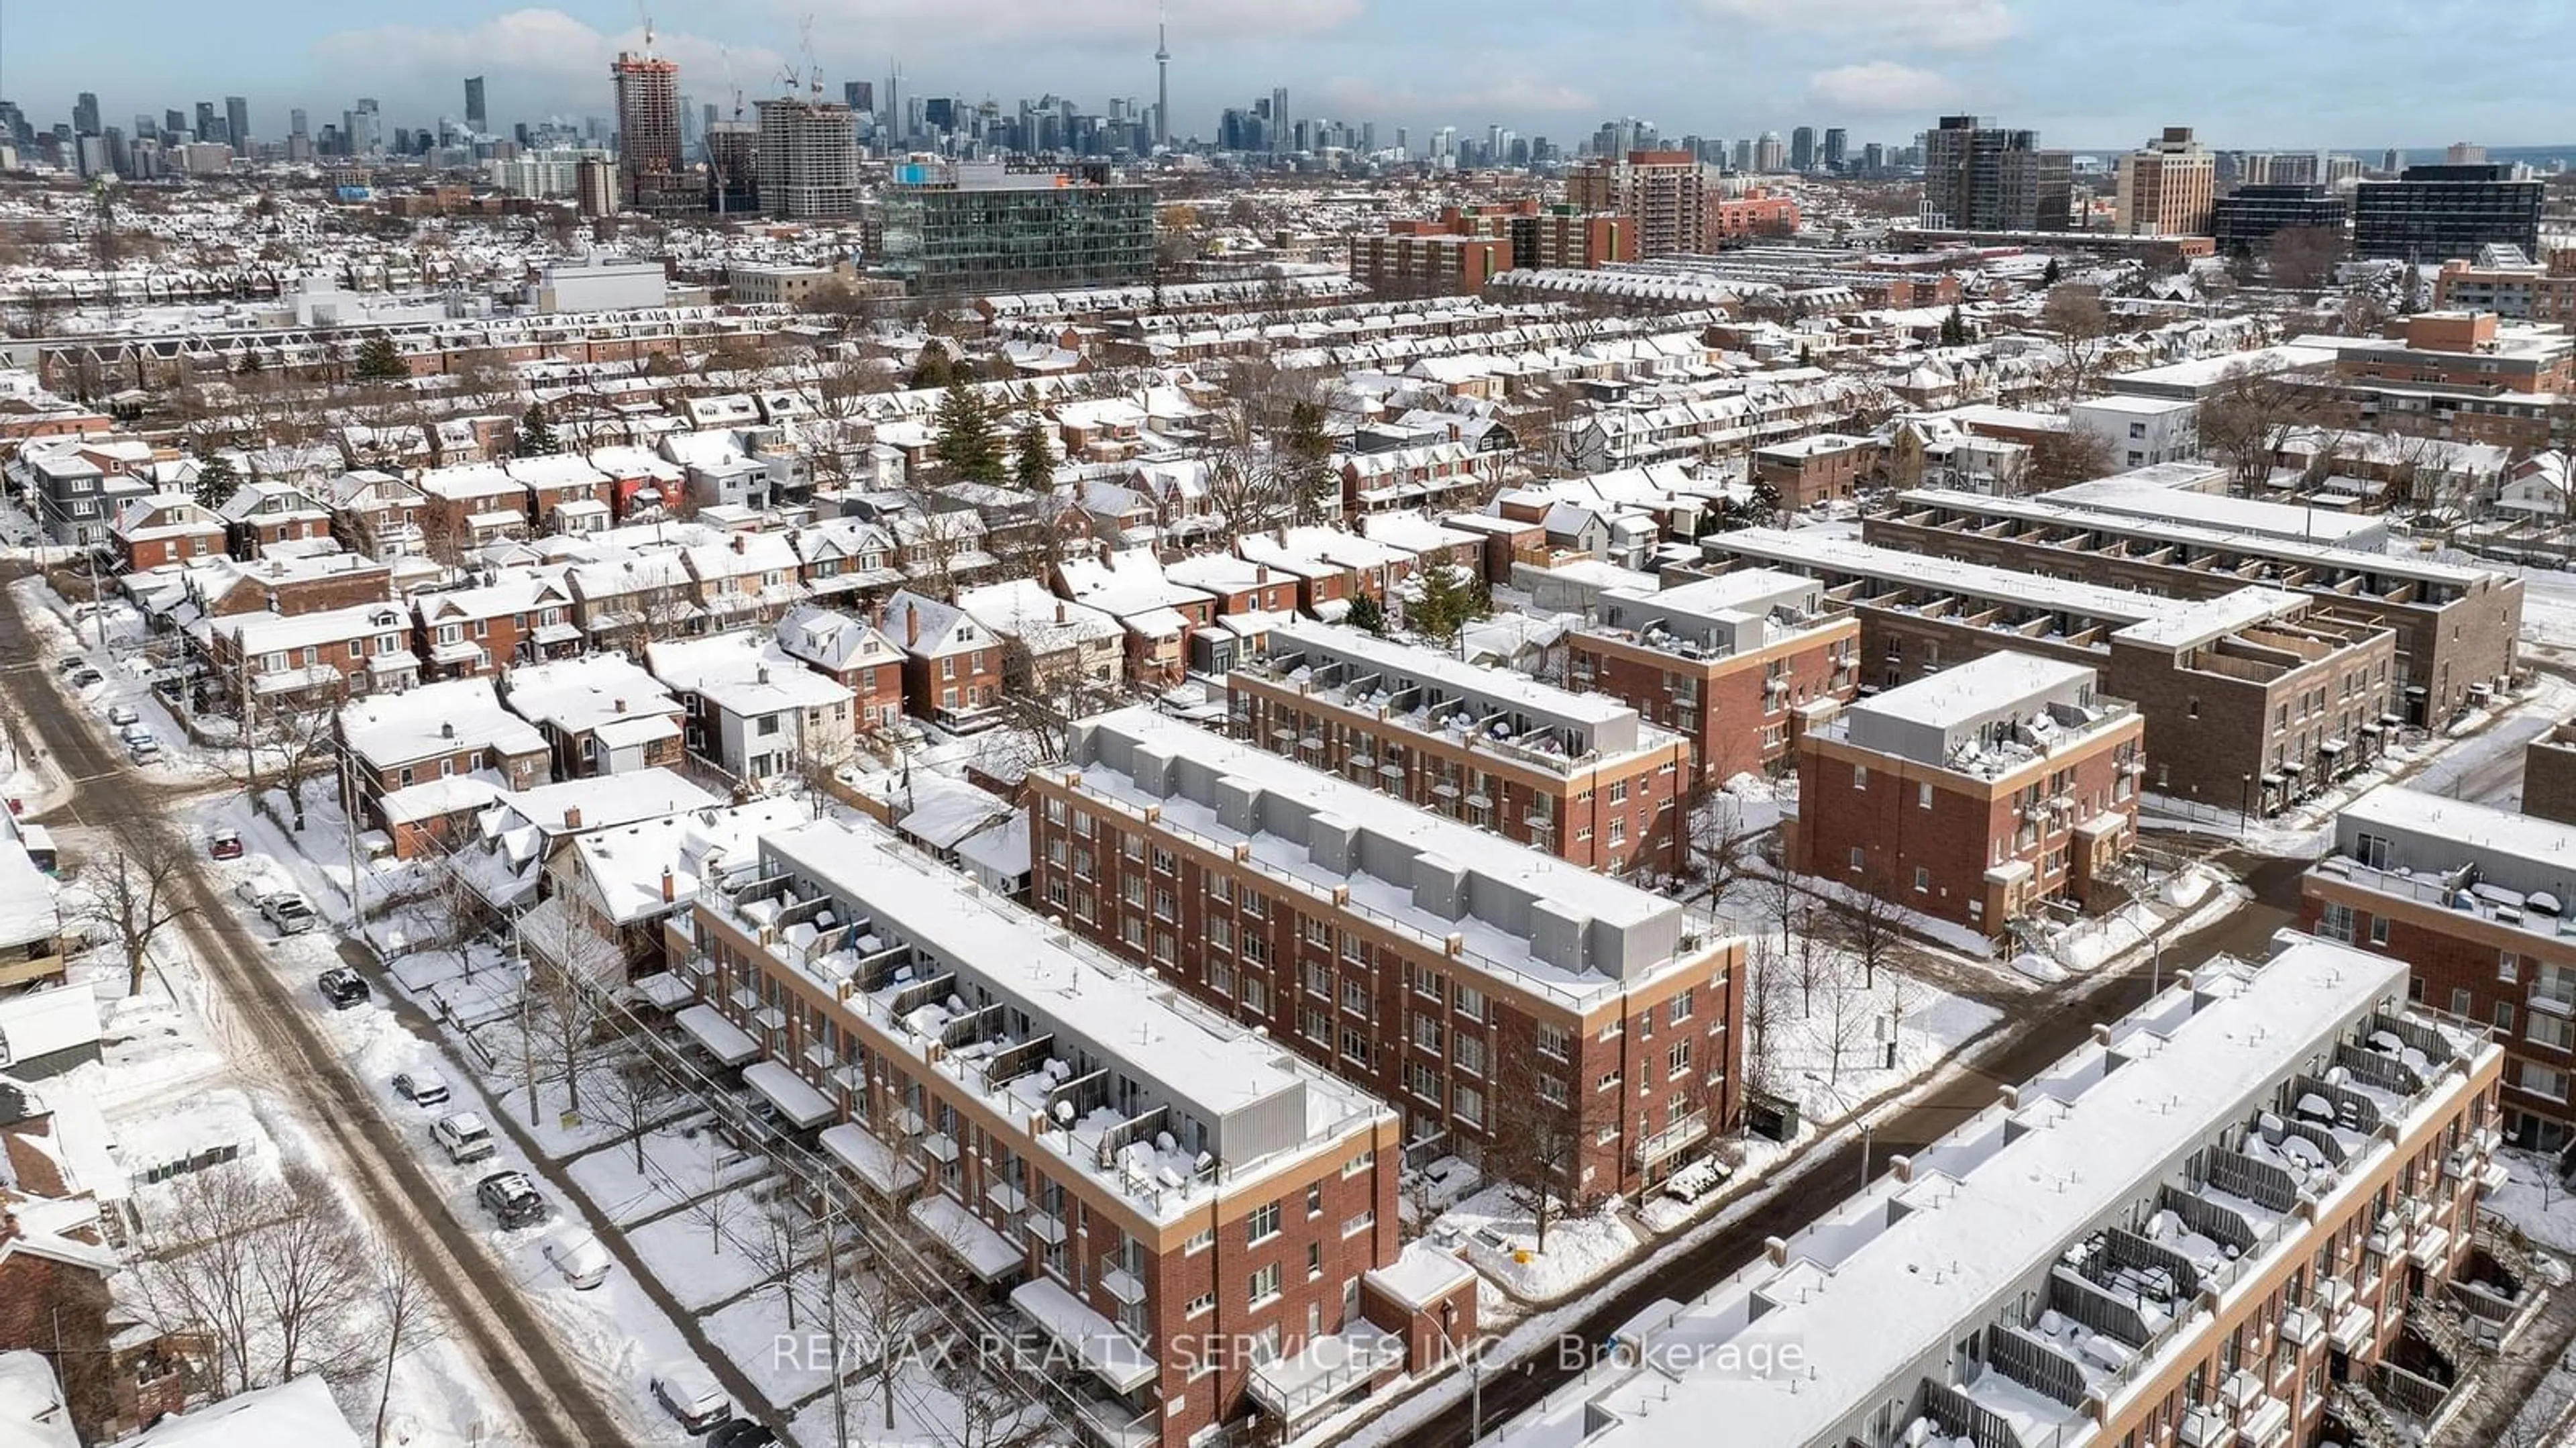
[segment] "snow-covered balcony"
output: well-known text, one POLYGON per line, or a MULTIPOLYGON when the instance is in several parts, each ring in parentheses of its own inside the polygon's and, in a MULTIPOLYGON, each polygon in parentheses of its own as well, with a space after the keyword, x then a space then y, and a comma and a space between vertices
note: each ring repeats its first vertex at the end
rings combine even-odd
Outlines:
POLYGON ((1314 1338, 1298 1353, 1259 1364, 1252 1370, 1248 1392, 1264 1409, 1284 1421, 1293 1436, 1300 1422, 1349 1398, 1363 1395, 1378 1374, 1401 1367, 1405 1357, 1404 1340, 1393 1334, 1364 1329, 1314 1338))

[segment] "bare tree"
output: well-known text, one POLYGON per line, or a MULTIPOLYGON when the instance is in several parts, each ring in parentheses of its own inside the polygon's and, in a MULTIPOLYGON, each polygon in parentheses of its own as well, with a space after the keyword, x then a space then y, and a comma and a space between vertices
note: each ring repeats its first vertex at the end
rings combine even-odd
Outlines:
POLYGON ((1786 1015, 1786 972, 1778 946, 1769 936, 1755 936, 1751 941, 1744 956, 1743 1021, 1747 1033, 1743 1069, 1748 1090, 1767 1092, 1776 1091, 1778 1074, 1778 1027, 1786 1015))
POLYGON ((757 1272, 756 1286, 774 1287, 782 1304, 786 1331, 798 1331, 799 1280, 814 1263, 818 1248, 813 1240, 819 1226, 798 1202, 792 1192, 776 1185, 764 1192, 739 1245, 757 1272))
POLYGON ((367 1248, 369 1289, 375 1311, 382 1366, 373 1435, 377 1448, 383 1448, 395 1365, 401 1356, 441 1338, 449 1329, 432 1283, 413 1253, 393 1237, 380 1233, 371 1238, 367 1248))
POLYGON ((2098 287, 2066 283, 2051 290, 2037 320, 2037 330, 2053 344, 2054 352, 2049 364, 2051 388, 2061 408, 2068 408, 2089 395, 2110 353, 2115 324, 2098 287))
POLYGON ((591 1059, 588 1068, 590 1115, 613 1125, 618 1140, 630 1144, 635 1171, 640 1175, 646 1168, 644 1151, 645 1139, 677 1099, 667 1079, 644 1056, 622 1052, 612 1057, 591 1059))
POLYGON ((1504 1055, 1502 1079, 1489 1103, 1494 1129, 1493 1141, 1484 1154, 1486 1170, 1505 1183, 1510 1200, 1533 1217, 1539 1251, 1544 1253, 1551 1224, 1573 1204, 1579 1178, 1582 1138, 1569 1098, 1575 1086, 1534 1052, 1514 1052, 1504 1055))
POLYGON ((251 1235, 250 1270, 274 1345, 268 1382, 286 1382, 310 1370, 340 1377, 365 1360, 363 1340, 351 1331, 350 1314, 366 1301, 372 1287, 368 1258, 344 1206, 335 1200, 326 1180, 309 1164, 287 1164, 278 1211, 251 1235))
POLYGON ((141 993, 149 948, 160 931, 196 913, 196 907, 184 898, 188 853, 185 845, 167 837, 154 839, 144 854, 120 848, 80 872, 84 897, 77 917, 110 935, 128 962, 128 995, 141 993))
POLYGON ((1866 1043, 1873 1016, 1869 991, 1854 977, 1851 960, 1831 951, 1824 951, 1820 979, 1825 999, 1825 1015, 1822 1028, 1829 1059, 1829 1081, 1838 1083, 1848 1057, 1866 1043))
POLYGON ((2203 449, 2231 468, 2231 487, 2240 494, 2252 491, 2267 481, 2281 447, 2300 429, 2319 423, 2325 415, 2324 395, 2301 374, 2271 374, 2242 362, 2223 371, 2217 388, 2200 404, 2197 427, 2203 449))
POLYGON ((2065 429, 2041 434, 2031 447, 2029 473, 2033 486, 2044 491, 2104 477, 2116 470, 2116 458, 2110 442, 2102 433, 2070 426, 2065 429))
POLYGON ((2340 227, 2288 227, 2272 234, 2266 252, 2270 282, 2275 286, 2296 291, 2317 291, 2327 284, 2349 248, 2340 227))
POLYGON ((1757 831, 1751 828, 1741 801, 1719 786, 1704 783, 1696 793, 1688 817, 1691 831, 1690 850, 1713 902, 1722 902, 1727 892, 1746 873, 1746 852, 1757 831))
POLYGON ((521 1015, 532 1125, 536 1119, 536 1084, 540 1077, 562 1081, 568 1110, 578 1114, 583 1108, 582 1085, 595 1074, 592 1068, 612 1012, 605 1002, 605 984, 623 975, 623 958, 614 944, 592 931, 560 895, 529 915, 519 934, 528 954, 521 1015))
POLYGON ((1838 913, 1838 939, 1862 968, 1864 988, 1874 988, 1880 968, 1900 963, 1905 947, 1901 909, 1893 900, 1893 883, 1875 871, 1864 886, 1843 902, 1838 913))
POLYGON ((1828 920, 1824 907, 1812 897, 1799 895, 1786 935, 1786 948, 1800 993, 1801 1017, 1813 1019, 1818 991, 1830 987, 1837 958, 1828 935, 1828 920))
POLYGON ((854 1244, 842 1264, 842 1285, 831 1310, 839 1314, 835 1337, 850 1344, 850 1356, 861 1366, 863 1379, 873 1377, 880 1404, 883 1430, 891 1434, 896 1429, 896 1393, 901 1372, 929 1314, 929 1302, 915 1263, 897 1264, 895 1256, 921 1244, 907 1214, 888 1213, 854 1244))

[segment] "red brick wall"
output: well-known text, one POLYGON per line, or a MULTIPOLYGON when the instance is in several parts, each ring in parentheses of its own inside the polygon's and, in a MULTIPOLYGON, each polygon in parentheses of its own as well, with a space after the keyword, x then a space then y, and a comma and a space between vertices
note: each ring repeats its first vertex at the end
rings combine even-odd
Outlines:
POLYGON ((1637 709, 1649 721, 1682 733, 1692 743, 1694 768, 1705 783, 1722 783, 1740 773, 1761 772, 1787 757, 1795 739, 1795 705, 1830 696, 1847 703, 1856 693, 1857 672, 1837 673, 1838 664, 1857 660, 1859 624, 1855 618, 1833 634, 1786 650, 1765 650, 1703 663, 1664 656, 1581 633, 1569 637, 1569 653, 1579 687, 1595 688, 1637 709), (1685 703, 1669 686, 1674 675, 1696 679, 1697 701, 1685 703), (1765 688, 1769 662, 1780 659, 1787 688, 1776 692, 1765 688))
POLYGON ((2411 990, 2425 1006, 2494 1026, 2498 1004, 2511 1006, 2511 1025, 2495 1034, 2508 1056, 2503 1075, 2503 1102, 2509 1108, 2551 1121, 2576 1123, 2570 1102, 2527 1091, 2521 1085, 2521 1063, 2527 1061, 2564 1072, 2576 1072, 2576 1053, 2531 1038, 2531 991, 2543 963, 2576 966, 2576 950, 2562 940, 2448 911, 2431 904, 2398 900, 2335 878, 2310 875, 2304 879, 2298 928, 2315 933, 2329 901, 2344 903, 2353 911, 2352 944, 2407 962, 2416 978, 2411 990), (2514 955, 2516 980, 2501 980, 2501 956, 2514 955), (2374 921, 2385 919, 2386 940, 2374 941, 2374 921))
POLYGON ((1114 953, 1152 970, 1234 1019, 1259 1026, 1318 1065, 1375 1092, 1414 1120, 1448 1130, 1456 1153, 1477 1161, 1528 1102, 1509 1101, 1513 1072, 1537 1068, 1562 1079, 1582 1150, 1582 1192, 1633 1191, 1643 1180, 1631 1153, 1637 1138, 1665 1129, 1681 1094, 1731 1126, 1739 1110, 1739 1004, 1731 990, 1733 953, 1720 953, 1705 972, 1673 975, 1624 1002, 1637 1016, 1604 1039, 1615 1010, 1579 1016, 1567 1005, 1525 994, 1495 974, 1311 898, 1118 813, 1100 813, 1088 838, 1072 827, 1085 799, 1042 775, 1032 775, 1032 889, 1037 908, 1114 953), (1456 1115, 1456 1089, 1462 1085, 1481 1093, 1485 1105, 1477 1122, 1456 1115), (1669 1070, 1670 1049, 1685 1035, 1694 1040, 1688 1073, 1677 1080, 1669 1070), (1542 1024, 1564 1033, 1567 1054, 1561 1062, 1538 1051, 1542 1024), (1483 1044, 1482 1066, 1472 1070, 1460 1060, 1460 1035, 1483 1044), (1482 1015, 1464 1014, 1455 1006, 1461 985, 1483 996, 1482 1015), (1684 1023, 1670 1020, 1671 999, 1688 988, 1693 1006, 1684 1023), (1222 920, 1237 943, 1231 951, 1212 945, 1211 922, 1222 920), (1232 881, 1230 904, 1210 900, 1211 875, 1232 881), (1438 1099, 1419 1094, 1414 1065, 1429 1073, 1438 1099), (1137 831, 1142 858, 1126 858, 1119 841, 1137 831), (1256 965, 1241 940, 1257 935, 1266 963, 1256 965), (1242 908, 1250 891, 1263 897, 1260 916, 1242 908), (1138 880, 1142 904, 1124 899, 1127 880, 1138 880), (1157 843, 1171 855, 1172 871, 1157 870, 1157 843), (1346 1054, 1344 1032, 1354 1032, 1362 1052, 1346 1054), (1436 1022, 1437 1049, 1416 1033, 1436 1022), (1619 1131, 1608 1143, 1595 1139, 1604 1125, 1619 1131), (1601 1078, 1615 1070, 1621 1081, 1604 1089, 1601 1078), (1308 931, 1309 920, 1323 928, 1320 943, 1308 931))

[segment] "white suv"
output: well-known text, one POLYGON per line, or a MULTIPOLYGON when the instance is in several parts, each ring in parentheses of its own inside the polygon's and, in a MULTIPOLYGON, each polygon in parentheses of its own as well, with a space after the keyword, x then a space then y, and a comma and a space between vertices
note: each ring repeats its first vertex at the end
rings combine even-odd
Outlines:
POLYGON ((486 1159, 497 1153, 497 1145, 485 1123, 473 1112, 457 1112, 438 1118, 430 1127, 430 1135, 446 1152, 453 1163, 464 1164, 486 1159))

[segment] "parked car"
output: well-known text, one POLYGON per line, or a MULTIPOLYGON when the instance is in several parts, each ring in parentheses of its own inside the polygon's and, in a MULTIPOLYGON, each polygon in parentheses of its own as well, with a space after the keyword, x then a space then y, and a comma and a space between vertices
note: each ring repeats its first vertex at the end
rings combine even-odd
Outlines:
POLYGON ((240 832, 230 829, 220 829, 210 834, 208 842, 209 858, 218 861, 240 859, 245 853, 245 847, 240 832))
POLYGON ((708 1448, 765 1448, 776 1443, 776 1436, 768 1427, 752 1420, 736 1418, 718 1427, 707 1437, 708 1448))
POLYGON ((118 730, 118 737, 129 746, 145 742, 154 741, 156 737, 152 730, 138 721, 128 721, 118 730))
POLYGON ((729 1399, 702 1367, 689 1364, 672 1368, 653 1376, 650 1386, 654 1396, 664 1409, 692 1435, 705 1434, 732 1419, 732 1406, 729 1399))
POLYGON ((316 917, 310 907, 299 894, 289 891, 268 894, 259 904, 259 913, 282 935, 296 935, 311 929, 316 922, 316 917))
POLYGON ((130 758, 137 764, 148 763, 160 757, 163 751, 159 741, 155 738, 147 736, 138 740, 129 741, 127 746, 130 758))
POLYGON ((86 688, 103 683, 103 676, 98 670, 85 664, 68 675, 68 682, 75 688, 86 688))
POLYGON ((497 1145, 485 1123, 473 1112, 458 1112, 441 1117, 432 1123, 429 1133, 454 1163, 464 1164, 489 1158, 497 1152, 497 1145))
POLYGON ((484 1178, 477 1185, 477 1199, 504 1229, 515 1229, 536 1224, 545 1220, 549 1213, 545 1200, 525 1173, 515 1171, 503 1171, 484 1178))
POLYGON ((562 1236, 547 1242, 543 1249, 545 1258, 575 1290, 591 1290, 602 1284, 612 1268, 613 1259, 593 1235, 585 1231, 562 1236))
POLYGON ((443 1077, 432 1071, 423 1071, 396 1073, 390 1081, 396 1094, 412 1104, 425 1107, 443 1104, 450 1100, 450 1089, 443 1077))
POLYGON ((61 657, 56 660, 55 667, 57 672, 67 675, 87 666, 87 659, 82 655, 76 652, 61 657))
POLYGON ((109 707, 105 715, 110 724, 121 728, 139 724, 140 718, 139 711, 129 705, 117 704, 109 707))
POLYGON ((322 972, 318 979, 319 989, 326 1002, 335 1010, 345 1010, 367 1004, 372 996, 368 983, 351 968, 342 965, 322 972))

